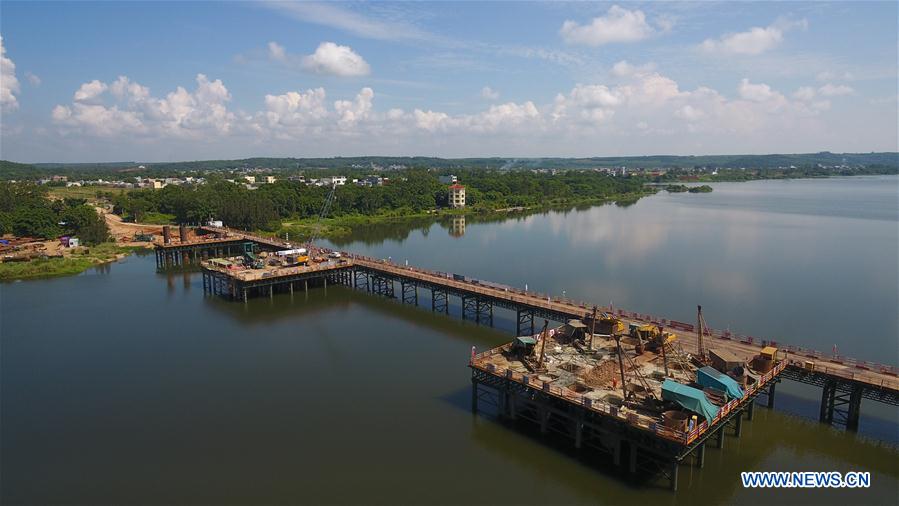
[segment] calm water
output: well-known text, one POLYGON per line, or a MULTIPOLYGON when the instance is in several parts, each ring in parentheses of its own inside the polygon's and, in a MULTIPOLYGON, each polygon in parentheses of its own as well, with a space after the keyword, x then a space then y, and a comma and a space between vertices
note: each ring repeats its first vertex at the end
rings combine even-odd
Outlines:
MULTIPOLYGON (((597 503, 720 504, 798 503, 819 504, 893 504, 899 491, 896 410, 864 401, 860 436, 832 430, 802 417, 816 414, 818 390, 785 383, 778 390, 778 412, 759 408, 740 439, 728 437, 724 451, 708 449, 704 470, 681 467, 680 492, 630 484, 600 464, 584 460, 564 446, 470 413, 469 348, 488 348, 508 340, 512 319, 498 312, 495 330, 337 287, 237 304, 203 297, 199 276, 155 274, 152 257, 136 257, 77 277, 0 285, 0 503, 474 503, 543 504, 597 503), (738 478, 741 470, 868 470, 874 474, 870 490, 773 492, 741 489, 738 478)), ((660 194, 628 207, 607 206, 487 222, 473 218, 371 227, 342 248, 542 291, 690 321, 701 302, 710 325, 829 351, 835 343, 841 353, 892 364, 899 363, 897 177, 716 184, 713 194, 660 194)))

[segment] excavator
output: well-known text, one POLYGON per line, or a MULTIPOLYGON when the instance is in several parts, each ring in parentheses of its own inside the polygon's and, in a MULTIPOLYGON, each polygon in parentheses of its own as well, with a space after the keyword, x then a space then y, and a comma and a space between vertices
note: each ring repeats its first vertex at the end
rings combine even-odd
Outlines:
MULTIPOLYGON (((613 314, 605 312, 596 317, 593 323, 594 327, 591 333, 595 332, 595 333, 608 336, 625 333, 626 327, 623 321, 613 315, 613 314)), ((594 315, 596 314, 594 307, 594 315)))
POLYGON ((645 351, 655 351, 660 350, 663 346, 667 346, 676 340, 676 334, 665 331, 660 326, 653 324, 630 324, 630 336, 638 340, 636 348, 637 353, 641 354, 645 351))

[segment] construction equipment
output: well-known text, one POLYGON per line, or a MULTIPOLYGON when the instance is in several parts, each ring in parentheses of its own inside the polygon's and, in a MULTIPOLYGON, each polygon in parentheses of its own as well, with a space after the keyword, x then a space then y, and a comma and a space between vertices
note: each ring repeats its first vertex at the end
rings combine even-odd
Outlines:
POLYGON ((670 332, 666 332, 660 326, 653 324, 632 324, 630 327, 630 336, 638 340, 637 349, 637 354, 641 354, 645 351, 655 351, 676 340, 676 335, 670 332))
POLYGON ((545 357, 545 350, 548 337, 548 320, 545 320, 543 330, 542 328, 540 343, 541 350, 539 360, 537 366, 537 370, 542 370, 545 357))
POLYGON ((710 335, 702 313, 702 305, 697 305, 697 329, 698 345, 697 356, 693 358, 706 365, 710 362, 704 346, 704 335, 710 335))
POLYGON ((337 183, 333 183, 331 189, 326 198, 318 217, 312 233, 307 243, 307 248, 311 253, 315 241, 318 237, 320 233, 323 219, 329 214, 335 198, 337 183))
POLYGON ((254 244, 250 242, 244 243, 243 265, 248 268, 257 269, 262 269, 265 267, 265 263, 263 259, 257 257, 254 251, 254 244))
POLYGON ((600 316, 599 323, 599 334, 613 335, 625 333, 626 327, 623 321, 622 321, 610 313, 604 313, 600 316))
MULTIPOLYGON (((619 356, 623 355, 626 360, 631 371, 633 372, 644 392, 654 399, 656 398, 646 379, 641 372, 631 357, 625 354, 620 354, 619 356)), ((627 398, 627 389, 625 386, 625 398, 627 398)), ((624 373, 622 370, 622 381, 624 381, 624 373)))

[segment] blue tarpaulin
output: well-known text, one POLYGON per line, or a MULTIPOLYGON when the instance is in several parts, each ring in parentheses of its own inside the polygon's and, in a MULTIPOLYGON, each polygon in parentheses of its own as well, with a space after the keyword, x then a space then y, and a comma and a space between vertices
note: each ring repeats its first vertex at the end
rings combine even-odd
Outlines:
POLYGON ((701 367, 697 372, 697 383, 704 387, 709 387, 723 391, 732 399, 738 399, 743 397, 744 393, 738 383, 729 376, 720 372, 709 366, 701 367))
POLYGON ((712 404, 706 397, 704 392, 695 388, 667 379, 662 383, 662 399, 676 402, 686 409, 694 412, 702 416, 710 423, 720 409, 712 404))

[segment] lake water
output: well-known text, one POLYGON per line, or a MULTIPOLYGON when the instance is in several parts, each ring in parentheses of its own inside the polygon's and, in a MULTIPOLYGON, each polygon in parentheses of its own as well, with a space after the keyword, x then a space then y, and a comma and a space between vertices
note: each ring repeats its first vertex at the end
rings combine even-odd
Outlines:
MULTIPOLYGON (((864 400, 859 435, 831 429, 807 418, 816 416, 820 390, 784 382, 778 389, 778 411, 758 409, 739 439, 728 436, 724 450, 707 449, 705 469, 681 468, 678 492, 635 484, 562 445, 471 411, 468 355, 472 344, 482 350, 508 341, 515 320, 498 311, 494 329, 430 313, 424 292, 420 309, 339 287, 252 300, 247 305, 204 297, 198 274, 155 274, 152 255, 128 259, 75 277, 0 285, 0 501, 4 503, 359 503, 620 504, 625 503, 706 504, 893 504, 899 488, 897 410, 864 400), (738 472, 746 470, 871 470, 873 488, 866 490, 795 490, 788 493, 741 489, 738 472)), ((613 205, 488 221, 474 217, 373 226, 337 245, 351 251, 565 296, 691 322, 700 303, 711 326, 804 346, 899 365, 899 251, 899 178, 893 176, 716 184, 713 194, 659 194, 623 208, 613 205)))

